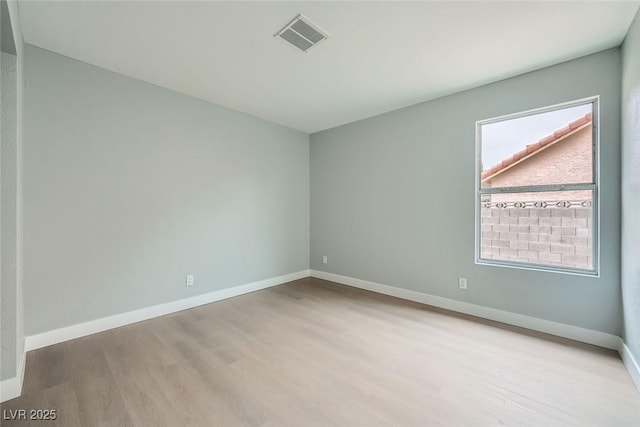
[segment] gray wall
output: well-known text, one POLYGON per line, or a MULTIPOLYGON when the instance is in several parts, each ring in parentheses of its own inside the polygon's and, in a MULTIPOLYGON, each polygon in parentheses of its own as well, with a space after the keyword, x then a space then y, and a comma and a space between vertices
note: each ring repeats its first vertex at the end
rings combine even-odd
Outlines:
POLYGON ((620 259, 620 49, 612 49, 597 54, 312 135, 311 140, 311 192, 312 196, 311 267, 315 269, 601 331, 616 334, 621 333, 620 259), (601 202, 601 278, 474 265, 474 189, 475 121, 577 99, 594 95, 601 95, 601 202), (468 277, 469 291, 457 289, 457 277, 468 277), (329 263, 322 265, 322 255, 328 255, 329 263))
POLYGON ((24 157, 24 247, 25 333, 29 335, 98 318, 289 273, 309 268, 309 139, 308 135, 27 45, 25 57, 26 79, 24 157), (184 285, 186 274, 195 274, 195 286, 189 288, 184 285))
POLYGON ((23 44, 16 1, 7 2, 3 1, 0 5, 0 32, 2 51, 0 68, 1 92, 0 97, 1 119, 0 188, 0 338, 0 380, 8 380, 18 376, 24 348, 21 260, 22 231, 22 178, 21 158, 22 154, 23 44))
POLYGON ((0 51, 0 107, 1 111, 0 122, 1 147, 0 154, 0 303, 0 380, 14 377, 16 373, 17 362, 15 350, 16 346, 17 318, 16 306, 17 294, 16 246, 17 236, 16 216, 17 188, 17 155, 16 132, 17 119, 16 88, 17 77, 16 72, 16 56, 0 51))
POLYGON ((640 12, 638 12, 624 42, 622 52, 622 192, 622 286, 624 313, 624 339, 637 360, 640 360, 640 53, 640 12))

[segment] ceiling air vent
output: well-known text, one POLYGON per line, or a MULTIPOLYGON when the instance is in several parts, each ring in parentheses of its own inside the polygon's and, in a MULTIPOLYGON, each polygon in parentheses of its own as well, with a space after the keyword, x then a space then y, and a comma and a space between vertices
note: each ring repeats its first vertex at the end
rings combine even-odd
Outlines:
POLYGON ((327 33, 313 24, 306 18, 303 15, 299 14, 288 24, 278 32, 275 36, 284 40, 306 53, 316 45, 329 37, 327 33))

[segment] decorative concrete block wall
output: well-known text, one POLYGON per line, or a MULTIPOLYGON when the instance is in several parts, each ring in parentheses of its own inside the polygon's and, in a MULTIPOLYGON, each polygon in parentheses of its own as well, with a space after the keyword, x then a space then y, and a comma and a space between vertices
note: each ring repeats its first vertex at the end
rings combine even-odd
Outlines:
MULTIPOLYGON (((592 255, 592 208, 579 205, 568 207, 546 207, 542 208, 530 207, 482 207, 481 212, 481 257, 485 259, 508 260, 513 261, 578 268, 591 269, 593 264, 592 255)), ((583 204, 589 206, 590 202, 583 204)))

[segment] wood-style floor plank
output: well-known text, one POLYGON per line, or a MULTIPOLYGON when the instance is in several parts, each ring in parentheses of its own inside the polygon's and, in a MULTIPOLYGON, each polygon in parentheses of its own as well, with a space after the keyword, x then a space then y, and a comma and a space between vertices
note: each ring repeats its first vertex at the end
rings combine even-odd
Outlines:
POLYGON ((281 426, 304 427, 360 426, 543 426, 640 426, 640 393, 636 390, 617 353, 597 347, 310 278, 29 352, 22 396, 0 405, 5 413, 19 409, 57 409, 56 421, 2 420, 2 425, 119 426, 281 426))

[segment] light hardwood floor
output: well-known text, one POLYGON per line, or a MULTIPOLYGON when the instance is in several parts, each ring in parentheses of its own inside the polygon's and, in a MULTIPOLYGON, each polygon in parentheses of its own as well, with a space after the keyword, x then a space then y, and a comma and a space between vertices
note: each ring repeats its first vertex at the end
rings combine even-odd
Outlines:
MULTIPOLYGON (((31 425, 90 426, 400 426, 640 426, 640 397, 616 352, 318 280, 307 278, 280 286, 29 352, 22 397, 4 403, 1 409, 57 409, 56 422, 32 421, 31 425)), ((2 421, 2 425, 30 425, 27 421, 2 421)))

